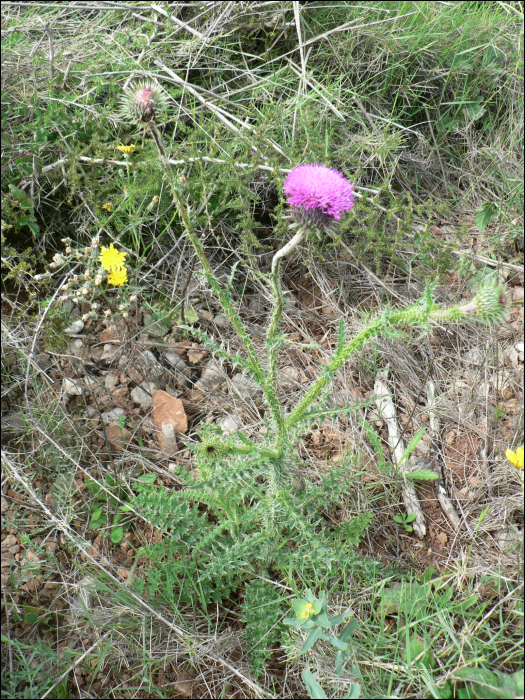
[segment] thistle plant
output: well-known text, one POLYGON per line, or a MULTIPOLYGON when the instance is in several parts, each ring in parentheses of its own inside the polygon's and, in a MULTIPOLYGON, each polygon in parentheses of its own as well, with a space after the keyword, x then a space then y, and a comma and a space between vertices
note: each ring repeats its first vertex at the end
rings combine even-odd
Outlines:
MULTIPOLYGON (((291 485, 299 460, 296 446, 301 435, 317 419, 326 414, 321 401, 337 371, 367 343, 382 335, 392 335, 404 327, 426 332, 432 325, 474 319, 484 322, 496 322, 504 318, 509 302, 502 285, 488 282, 472 300, 445 309, 435 303, 430 286, 420 301, 402 310, 388 308, 367 321, 353 338, 348 338, 341 319, 337 347, 332 357, 292 410, 286 411, 279 401, 277 374, 278 353, 286 339, 280 328, 285 301, 280 278, 280 262, 306 239, 327 238, 335 232, 339 221, 354 205, 353 186, 340 172, 322 165, 300 165, 292 170, 283 184, 289 206, 291 239, 274 255, 267 281, 273 296, 273 307, 267 324, 265 357, 260 357, 233 301, 230 291, 235 274, 235 265, 227 284, 221 287, 211 267, 186 202, 184 178, 173 171, 155 119, 163 103, 159 89, 151 83, 128 90, 123 100, 122 112, 143 122, 156 144, 162 170, 183 227, 200 261, 202 272, 242 343, 242 351, 235 355, 201 330, 188 326, 186 330, 211 349, 218 360, 243 369, 262 390, 268 430, 261 438, 250 439, 240 432, 225 437, 220 429, 209 425, 200 432, 201 441, 195 449, 197 471, 189 475, 181 468, 177 475, 183 489, 168 494, 149 485, 142 486, 134 504, 151 522, 171 533, 169 551, 153 547, 147 553, 162 563, 164 594, 172 600, 178 587, 182 600, 192 601, 192 589, 205 605, 226 595, 257 570, 263 574, 271 567, 285 574, 299 563, 307 569, 306 577, 317 571, 361 565, 348 544, 335 542, 319 523, 318 506, 335 502, 340 494, 329 479, 314 486, 308 483, 297 490, 291 485), (207 504, 209 519, 198 511, 196 503, 207 504)), ((158 591, 160 576, 158 568, 150 573, 152 591, 158 591)))

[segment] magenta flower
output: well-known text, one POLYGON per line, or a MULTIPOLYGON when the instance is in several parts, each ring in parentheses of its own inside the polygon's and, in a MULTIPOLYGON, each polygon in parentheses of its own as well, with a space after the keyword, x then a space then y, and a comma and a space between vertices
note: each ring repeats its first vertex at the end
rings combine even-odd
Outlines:
POLYGON ((335 170, 318 164, 296 166, 289 174, 284 181, 284 191, 287 196, 287 201, 292 207, 296 216, 301 224, 318 228, 327 228, 335 220, 340 220, 341 214, 351 209, 354 205, 354 197, 353 186, 342 174, 335 170))

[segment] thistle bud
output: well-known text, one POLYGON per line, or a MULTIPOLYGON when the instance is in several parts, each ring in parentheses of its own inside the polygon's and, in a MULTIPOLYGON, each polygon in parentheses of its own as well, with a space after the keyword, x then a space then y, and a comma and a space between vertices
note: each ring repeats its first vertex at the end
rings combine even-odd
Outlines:
POLYGON ((479 289, 474 299, 466 305, 460 307, 460 311, 466 314, 473 314, 480 320, 489 323, 499 322, 504 319, 510 306, 509 298, 501 284, 496 284, 489 282, 483 287, 479 289))
POLYGON ((121 98, 121 107, 120 116, 124 119, 130 121, 138 121, 149 122, 154 121, 157 116, 166 109, 167 104, 167 100, 166 96, 160 88, 155 83, 148 81, 134 83, 128 87, 121 98))

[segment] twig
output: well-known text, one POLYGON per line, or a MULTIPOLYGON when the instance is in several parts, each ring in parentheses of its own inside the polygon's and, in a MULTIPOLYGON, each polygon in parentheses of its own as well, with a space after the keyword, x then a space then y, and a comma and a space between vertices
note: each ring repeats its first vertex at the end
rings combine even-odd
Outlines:
MULTIPOLYGON (((440 478, 437 485, 438 495, 438 499, 443 511, 454 529, 459 530, 461 523, 460 518, 453 504, 446 491, 446 483, 444 477, 442 460, 436 456, 436 465, 438 474, 440 478)), ((430 430, 430 434, 433 446, 436 448, 440 433, 440 422, 435 407, 435 383, 429 378, 427 382, 427 394, 429 418, 430 430)))
MULTIPOLYGON (((406 461, 402 459, 405 449, 400 433, 396 415, 396 409, 388 385, 389 369, 378 372, 374 385, 374 392, 377 397, 375 402, 381 417, 386 423, 388 431, 388 441, 392 451, 394 462, 403 478, 408 472, 406 461)), ((426 534, 426 527, 424 515, 422 511, 414 484, 405 479, 402 488, 403 499, 407 514, 416 514, 416 518, 413 524, 414 533, 422 540, 426 534)))

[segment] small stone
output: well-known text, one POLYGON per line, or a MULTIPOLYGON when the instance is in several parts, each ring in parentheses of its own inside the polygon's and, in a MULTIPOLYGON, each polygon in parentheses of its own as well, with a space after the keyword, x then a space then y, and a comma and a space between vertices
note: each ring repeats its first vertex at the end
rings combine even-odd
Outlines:
POLYGON ((140 386, 134 387, 131 392, 131 397, 133 401, 141 406, 141 407, 146 409, 151 407, 153 403, 152 395, 156 389, 156 386, 154 382, 143 382, 140 386))
POLYGON ((524 287, 516 287, 513 291, 512 298, 513 302, 523 302, 524 300, 524 287))
POLYGON ((114 332, 112 328, 108 328, 104 330, 99 334, 99 341, 103 343, 107 343, 110 341, 115 340, 117 339, 114 332))
POLYGON ((235 393, 241 397, 242 399, 253 398, 261 391, 255 382, 248 377, 238 372, 233 379, 230 388, 230 393, 235 393))
POLYGON ((83 394, 83 389, 79 382, 69 378, 64 378, 62 384, 62 388, 64 393, 70 396, 79 396, 83 394))
POLYGON ((189 348, 187 355, 189 360, 192 364, 196 364, 202 360, 207 354, 207 350, 202 348, 189 348))
POLYGON ((195 386, 196 389, 205 392, 217 391, 225 384, 226 380, 221 366, 216 360, 212 359, 206 364, 201 377, 198 381, 195 386))
POLYGON ((86 348, 81 338, 73 339, 69 344, 68 349, 69 354, 73 355, 77 357, 81 356, 85 352, 86 348))
POLYGON ((71 324, 68 328, 64 329, 64 333, 71 335, 77 335, 83 331, 85 323, 80 318, 71 324))
POLYGON ((106 389, 109 390, 113 389, 119 382, 119 377, 110 372, 105 376, 104 380, 104 384, 106 389))
POLYGON ((265 304, 262 295, 255 295, 250 298, 247 305, 250 310, 252 314, 259 315, 264 314, 265 308, 265 304))
POLYGON ((231 326, 230 322, 226 315, 224 314, 219 314, 215 317, 214 321, 217 328, 221 329, 225 329, 231 326))
POLYGON ((86 414, 89 419, 91 419, 98 415, 98 412, 95 406, 91 405, 88 405, 86 409, 86 414))
POLYGON ((112 423, 106 430, 106 434, 111 447, 117 451, 121 451, 130 438, 129 432, 121 425, 117 423, 112 423))
POLYGON ((455 441, 457 434, 457 430, 453 429, 447 433, 445 440, 448 445, 452 445, 455 441))
POLYGON ((9 504, 6 498, 2 496, 1 499, 1 513, 4 514, 9 510, 9 504))
POLYGON ((117 422, 120 416, 122 416, 125 414, 125 410, 121 407, 117 407, 109 411, 101 413, 104 423, 108 423, 117 422))
POLYGON ((178 444, 177 444, 174 426, 170 423, 163 424, 158 432, 158 437, 160 446, 162 451, 166 453, 171 455, 175 454, 178 450, 178 444))
POLYGON ((448 537, 445 532, 441 532, 437 537, 437 538, 442 545, 444 546, 448 541, 448 537))
POLYGON ((217 421, 217 425, 223 430, 224 435, 228 435, 239 430, 242 424, 241 419, 237 416, 230 415, 224 417, 217 421))
POLYGON ((8 549, 16 544, 17 544, 17 538, 14 534, 10 534, 6 536, 6 538, 2 541, 1 545, 1 549, 4 550, 8 549))
POLYGON ((278 372, 278 382, 280 386, 284 389, 291 389, 297 387, 301 383, 302 379, 301 374, 297 368, 289 366, 284 368, 278 372))

